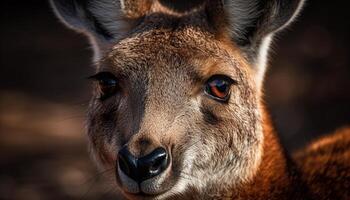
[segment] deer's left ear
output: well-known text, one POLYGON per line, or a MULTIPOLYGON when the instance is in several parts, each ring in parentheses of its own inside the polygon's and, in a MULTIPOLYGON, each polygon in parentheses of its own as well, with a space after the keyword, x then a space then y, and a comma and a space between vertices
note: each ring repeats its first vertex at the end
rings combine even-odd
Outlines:
POLYGON ((302 7, 304 0, 222 0, 221 4, 226 14, 226 17, 228 21, 228 26, 232 39, 240 48, 257 72, 257 76, 260 82, 263 78, 266 66, 267 54, 271 40, 274 34, 289 25, 298 14, 302 7))
POLYGON ((94 47, 95 57, 99 57, 100 52, 107 48, 109 44, 111 44, 113 40, 117 40, 122 35, 126 32, 130 24, 136 19, 143 16, 147 10, 150 4, 150 0, 50 0, 50 3, 55 13, 62 22, 68 27, 78 32, 80 32, 88 36, 93 47, 94 47))

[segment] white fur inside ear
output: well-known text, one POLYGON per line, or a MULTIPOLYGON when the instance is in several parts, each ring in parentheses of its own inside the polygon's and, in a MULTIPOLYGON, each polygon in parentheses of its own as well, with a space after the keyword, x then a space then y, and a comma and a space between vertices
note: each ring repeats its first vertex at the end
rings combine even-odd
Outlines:
POLYGON ((253 0, 226 0, 228 1, 223 1, 224 6, 227 14, 228 14, 231 27, 230 29, 232 37, 240 38, 245 31, 244 28, 251 25, 252 23, 256 18, 259 14, 259 12, 257 12, 258 2, 259 1, 253 0))
POLYGON ((295 22, 295 20, 301 12, 304 7, 305 1, 307 0, 301 0, 298 5, 292 16, 290 18, 284 25, 274 32, 277 32, 285 28, 290 25, 294 20, 295 22))
POLYGON ((264 76, 265 74, 268 62, 268 58, 270 46, 271 43, 273 38, 273 34, 272 33, 268 35, 262 40, 262 42, 258 51, 258 53, 254 68, 257 69, 256 78, 256 82, 259 88, 263 85, 264 76))
POLYGON ((93 61, 95 62, 101 59, 101 54, 107 49, 116 41, 120 39, 127 30, 127 22, 123 18, 124 0, 99 0, 97 1, 92 1, 89 6, 89 10, 94 14, 98 21, 114 38, 110 40, 106 40, 99 38, 99 36, 95 34, 90 34, 89 39, 90 39, 90 43, 93 49, 94 53, 93 61))
POLYGON ((125 4, 124 0, 120 0, 120 5, 122 10, 125 10, 125 4))
POLYGON ((100 43, 96 41, 96 39, 93 35, 89 34, 86 34, 88 37, 89 42, 91 46, 92 52, 93 50, 93 59, 92 57, 93 63, 94 63, 98 62, 102 57, 101 52, 102 44, 100 44, 100 43))
POLYGON ((100 0, 96 1, 92 1, 89 6, 89 9, 94 15, 97 19, 99 23, 101 23, 106 30, 115 37, 117 37, 122 34, 122 31, 125 26, 125 23, 123 19, 123 14, 122 10, 124 6, 124 2, 122 1, 112 0, 114 1, 106 0, 100 0))

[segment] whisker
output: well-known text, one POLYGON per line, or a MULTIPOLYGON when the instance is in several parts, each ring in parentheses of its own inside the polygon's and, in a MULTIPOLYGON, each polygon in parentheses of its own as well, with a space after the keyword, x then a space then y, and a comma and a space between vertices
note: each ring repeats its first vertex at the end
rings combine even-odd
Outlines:
POLYGON ((96 182, 94 182, 94 183, 90 185, 86 192, 84 193, 80 199, 80 200, 84 200, 92 189, 94 185, 96 182))
POLYGON ((82 196, 82 197, 79 199, 84 200, 91 191, 93 187, 97 182, 98 180, 102 175, 111 171, 115 169, 113 168, 109 168, 111 169, 108 169, 104 171, 98 173, 83 183, 82 184, 82 185, 89 184, 87 183, 92 182, 90 186, 89 186, 87 190, 82 196))
POLYGON ((113 193, 111 192, 118 194, 118 190, 117 190, 115 185, 111 184, 109 184, 109 188, 108 186, 107 190, 103 191, 104 195, 109 194, 113 193))
POLYGON ((99 178, 103 175, 114 170, 114 168, 110 168, 110 169, 105 170, 97 173, 91 177, 90 178, 86 178, 88 179, 83 183, 81 184, 83 185, 88 183, 92 181, 94 181, 99 178))

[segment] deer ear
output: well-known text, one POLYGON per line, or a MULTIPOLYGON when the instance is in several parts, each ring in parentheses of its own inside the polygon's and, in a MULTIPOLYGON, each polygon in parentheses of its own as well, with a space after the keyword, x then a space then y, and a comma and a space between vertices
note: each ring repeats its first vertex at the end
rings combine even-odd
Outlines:
POLYGON ((110 45, 112 41, 116 40, 128 30, 129 22, 143 15, 146 11, 149 0, 50 0, 50 3, 55 13, 62 22, 68 27, 78 32, 83 33, 89 37, 90 41, 94 48, 96 57, 99 57, 100 51, 105 49, 110 45))
POLYGON ((229 28, 233 41, 242 49, 248 60, 255 68, 258 74, 258 78, 262 80, 266 67, 267 53, 271 41, 274 34, 289 25, 298 14, 302 7, 304 0, 222 0, 224 9, 227 14, 229 23, 229 28))
POLYGON ((120 20, 122 15, 121 10, 121 1, 94 0, 49 0, 56 14, 63 23, 67 26, 77 31, 92 35, 99 40, 110 40, 114 38, 119 34, 118 32, 120 25, 121 27, 120 20))
POLYGON ((123 23, 121 19, 122 14, 120 1, 94 0, 50 0, 50 3, 57 17, 68 27, 78 32, 85 34, 89 39, 94 51, 94 60, 100 59, 101 55, 101 51, 107 48, 108 45, 121 34, 121 30, 123 26, 123 23))

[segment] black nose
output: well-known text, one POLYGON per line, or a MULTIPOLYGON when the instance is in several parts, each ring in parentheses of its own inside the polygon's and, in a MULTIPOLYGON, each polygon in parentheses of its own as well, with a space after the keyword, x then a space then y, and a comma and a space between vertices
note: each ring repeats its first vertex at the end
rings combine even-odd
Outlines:
POLYGON ((151 178, 156 176, 160 174, 167 168, 168 162, 168 157, 167 153, 165 149, 160 147, 156 149, 149 154, 140 158, 134 157, 127 148, 128 147, 123 147, 119 152, 118 157, 118 161, 120 170, 128 176, 139 183, 143 181, 151 178))

